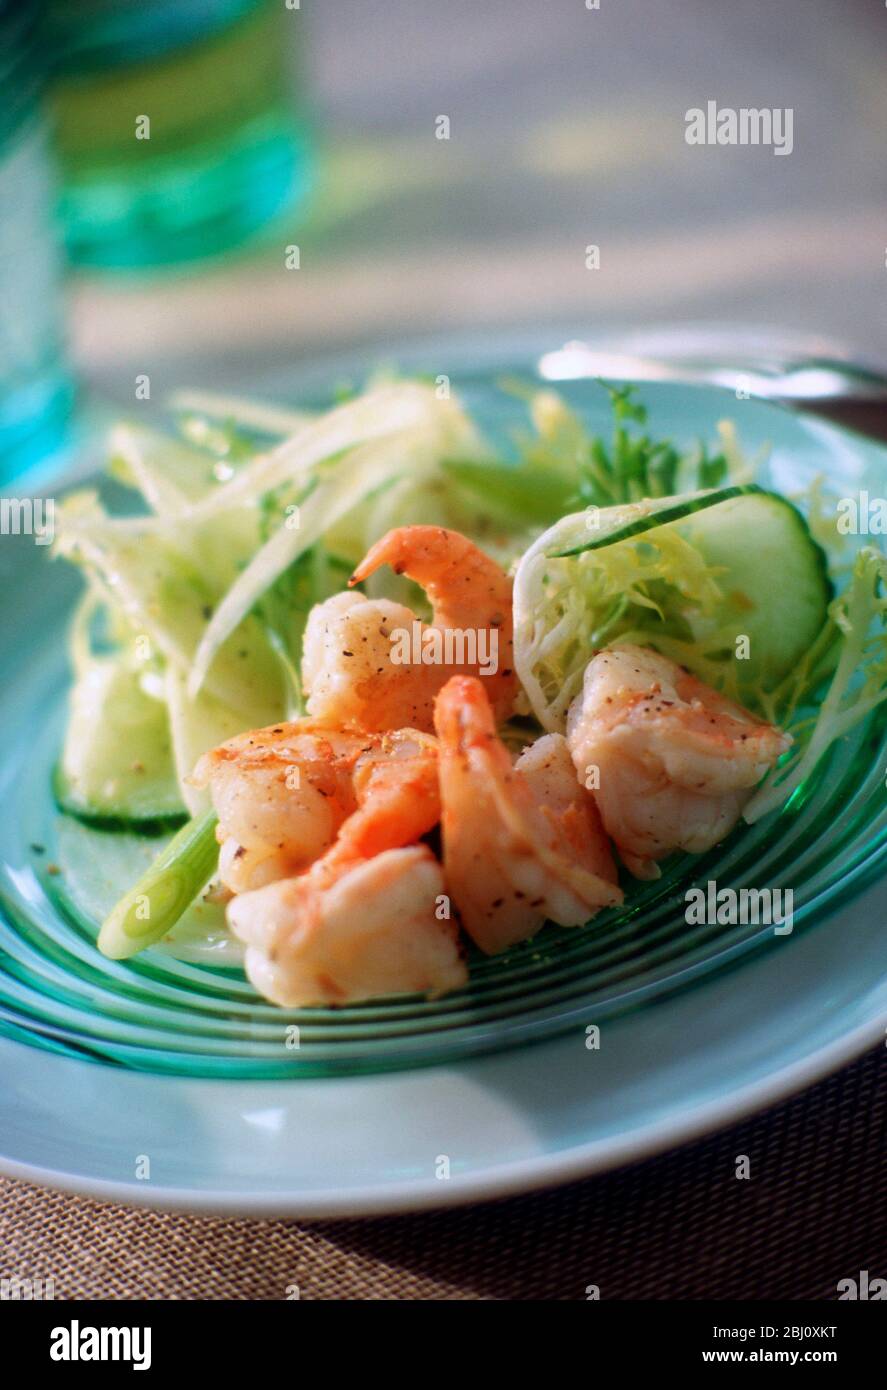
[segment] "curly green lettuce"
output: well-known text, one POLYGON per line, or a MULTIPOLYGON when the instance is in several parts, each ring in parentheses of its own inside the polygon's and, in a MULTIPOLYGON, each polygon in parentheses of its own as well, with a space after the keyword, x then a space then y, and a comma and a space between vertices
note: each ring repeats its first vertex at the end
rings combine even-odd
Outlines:
POLYGON ((763 782, 745 809, 745 819, 752 824, 785 803, 809 776, 831 747, 887 700, 887 556, 871 546, 858 552, 847 589, 831 603, 828 620, 802 665, 776 695, 776 710, 782 705, 784 722, 796 739, 792 750, 763 782), (824 673, 830 665, 835 669, 816 714, 799 718, 795 716, 823 685, 824 673))

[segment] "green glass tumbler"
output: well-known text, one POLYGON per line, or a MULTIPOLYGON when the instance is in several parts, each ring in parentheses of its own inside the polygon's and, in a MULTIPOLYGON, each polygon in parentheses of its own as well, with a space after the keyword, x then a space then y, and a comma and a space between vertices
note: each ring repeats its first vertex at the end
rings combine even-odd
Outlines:
POLYGON ((137 268, 186 261, 226 251, 248 239, 284 208, 291 208, 307 191, 310 162, 307 129, 297 110, 297 64, 302 16, 297 0, 82 0, 74 7, 65 0, 49 0, 49 40, 56 56, 52 101, 63 186, 61 208, 69 256, 75 264, 113 268, 137 268))
POLYGON ((54 221, 55 187, 44 107, 45 73, 39 0, 0 0, 0 488, 54 451, 63 441, 74 390, 65 365, 63 348, 60 251, 54 221))

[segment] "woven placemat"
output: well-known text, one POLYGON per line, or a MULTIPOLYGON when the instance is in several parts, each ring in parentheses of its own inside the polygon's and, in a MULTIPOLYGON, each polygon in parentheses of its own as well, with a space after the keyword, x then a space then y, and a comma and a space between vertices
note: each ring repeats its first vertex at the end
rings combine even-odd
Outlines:
POLYGON ((302 1299, 512 1300, 585 1299, 588 1285, 598 1285, 602 1299, 835 1299, 838 1279, 887 1273, 887 1049, 881 1048, 794 1099, 727 1131, 662 1157, 555 1191, 454 1211, 379 1219, 305 1224, 196 1218, 106 1205, 7 1181, 0 1183, 0 1243, 3 1277, 52 1278, 59 1299, 280 1300, 297 1294, 302 1299), (748 1157, 750 1178, 737 1179, 737 1158, 748 1157))

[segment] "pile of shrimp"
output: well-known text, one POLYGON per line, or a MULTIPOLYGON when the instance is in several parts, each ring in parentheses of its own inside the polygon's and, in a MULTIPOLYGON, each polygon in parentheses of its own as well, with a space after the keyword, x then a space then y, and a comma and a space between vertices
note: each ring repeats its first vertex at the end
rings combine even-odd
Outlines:
POLYGON ((201 757, 191 780, 209 790, 219 820, 220 868, 230 929, 245 945, 246 974, 263 996, 282 1007, 338 1005, 405 993, 439 995, 466 985, 468 976, 459 928, 485 953, 493 955, 533 936, 546 921, 581 927, 602 908, 622 903, 613 846, 625 868, 637 878, 655 878, 659 861, 676 850, 700 852, 719 842, 736 822, 754 787, 790 743, 787 736, 712 690, 653 650, 620 644, 590 655, 582 691, 569 711, 566 734, 544 734, 513 759, 497 730, 512 714, 519 691, 514 668, 511 581, 495 562, 459 533, 426 525, 393 529, 370 549, 344 591, 311 610, 305 635, 302 669, 307 717, 242 734, 201 757), (433 617, 427 625, 401 603, 366 597, 352 588, 385 564, 426 591, 433 617))

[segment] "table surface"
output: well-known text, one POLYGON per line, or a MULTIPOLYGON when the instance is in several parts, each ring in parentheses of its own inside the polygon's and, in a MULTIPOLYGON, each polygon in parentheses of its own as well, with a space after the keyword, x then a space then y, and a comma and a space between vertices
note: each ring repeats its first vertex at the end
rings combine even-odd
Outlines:
POLYGON ((887 1049, 882 1047, 797 1097, 720 1134, 639 1165, 553 1191, 454 1211, 359 1221, 304 1223, 204 1219, 100 1204, 8 1181, 0 1181, 0 1243, 3 1277, 53 1278, 56 1299, 278 1300, 293 1297, 326 1300, 585 1300, 588 1286, 597 1285, 601 1299, 835 1299, 839 1280, 887 1270, 887 1049), (742 1155, 748 1157, 748 1179, 735 1176, 742 1155))

